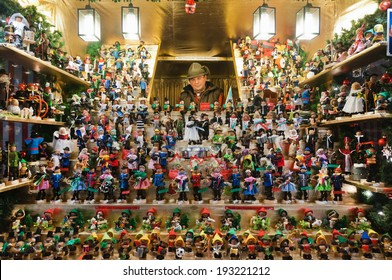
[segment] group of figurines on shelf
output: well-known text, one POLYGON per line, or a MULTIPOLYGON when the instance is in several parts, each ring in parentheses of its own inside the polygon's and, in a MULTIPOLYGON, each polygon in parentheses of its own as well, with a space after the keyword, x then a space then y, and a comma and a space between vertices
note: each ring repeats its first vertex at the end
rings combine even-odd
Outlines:
POLYGON ((329 44, 323 49, 318 49, 308 61, 304 61, 300 54, 301 51, 298 45, 288 38, 286 42, 281 42, 277 39, 273 38, 267 41, 261 40, 252 40, 248 35, 244 38, 239 38, 234 46, 236 51, 235 56, 243 58, 239 73, 242 80, 242 85, 247 87, 252 90, 257 88, 266 89, 277 86, 283 89, 288 86, 295 87, 301 82, 312 77, 335 64, 361 52, 377 43, 384 41, 384 29, 382 24, 377 24, 371 29, 364 31, 365 23, 357 32, 357 36, 351 46, 346 50, 341 41, 334 44, 329 44))
POLYGON ((12 89, 10 86, 10 82, 11 78, 4 69, 0 69, 0 92, 1 99, 0 110, 0 114, 3 115, 15 117, 19 117, 23 119, 36 120, 43 120, 41 119, 63 121, 64 110, 65 108, 63 101, 61 90, 58 86, 58 84, 53 84, 51 87, 49 83, 45 83, 42 87, 39 83, 27 83, 29 84, 20 83, 17 88, 12 89), (3 79, 1 77, 5 77, 4 82, 2 84, 3 79))
MULTIPOLYGON (((320 118, 328 120, 338 117, 375 112, 390 112, 392 97, 390 93, 390 73, 377 74, 364 72, 353 83, 347 79, 343 81, 341 85, 335 85, 320 92, 316 92, 305 84, 302 89, 299 85, 305 82, 305 80, 322 71, 325 65, 334 61, 342 61, 341 56, 346 51, 339 49, 332 58, 330 51, 318 50, 309 62, 303 63, 296 47, 278 42, 252 41, 248 36, 247 39, 239 39, 235 47, 238 56, 242 57, 243 70, 239 71, 243 89, 249 92, 249 97, 253 99, 258 92, 265 91, 273 98, 279 95, 283 97, 283 103, 287 110, 292 111, 299 109, 308 110, 310 95, 312 99, 319 98, 317 111, 320 118)), ((351 56, 360 53, 348 51, 351 56)), ((372 43, 381 41, 377 39, 372 43)), ((359 47, 362 51, 365 48, 359 47)))
POLYGON ((302 215, 298 222, 295 217, 289 216, 287 210, 278 209, 278 220, 273 225, 268 215, 268 210, 264 208, 258 209, 245 229, 241 228, 241 215, 229 209, 225 210, 219 227, 208 209, 201 208, 200 217, 195 219, 193 228, 187 214, 176 208, 163 224, 155 208, 148 209, 144 217, 135 217, 129 209, 123 210, 112 226, 107 220, 108 211, 98 209, 93 217, 85 222, 83 213, 77 208, 73 209, 57 224, 58 214, 56 209, 48 209, 33 222, 33 218, 22 209, 14 209, 11 228, 8 234, 0 234, 0 258, 4 260, 11 259, 21 260, 26 259, 123 259, 178 259, 261 259, 268 260, 281 259, 285 260, 302 259, 307 260, 318 259, 322 260, 335 259, 349 260, 354 259, 392 259, 391 237, 388 233, 380 234, 373 230, 365 215, 365 210, 356 207, 354 217, 350 222, 346 216, 342 217, 334 210, 329 210, 320 220, 315 216, 313 210, 306 208, 301 211, 302 215))
MULTIPOLYGON (((245 105, 239 100, 235 103, 230 99, 221 106, 217 101, 209 111, 198 112, 197 107, 172 106, 167 99, 162 107, 157 98, 149 105, 143 97, 134 102, 100 92, 101 104, 99 110, 92 110, 92 99, 85 93, 73 97, 72 110, 67 117, 68 127, 62 127, 53 133, 52 143, 47 143, 35 130, 24 142, 24 147, 17 147, 13 144, 4 153, 2 165, 11 181, 19 179, 25 168, 21 161, 33 162, 42 159, 40 167, 31 170, 33 183, 37 191, 37 201, 44 203, 50 188, 52 192, 51 200, 60 202, 68 198, 70 203, 95 203, 103 197, 102 203, 116 202, 122 203, 129 202, 133 196, 133 203, 141 204, 150 201, 161 203, 177 199, 178 204, 190 203, 188 193, 192 192, 194 203, 204 203, 203 198, 212 196, 210 203, 222 203, 226 197, 230 203, 259 203, 260 199, 290 203, 316 200, 326 203, 332 199, 337 203, 342 200, 344 175, 353 172, 354 162, 366 169, 368 182, 378 183, 380 179, 381 149, 387 147, 387 138, 382 138, 377 141, 368 141, 359 126, 354 135, 345 137, 340 149, 333 129, 319 127, 319 119, 315 111, 306 116, 302 110, 288 111, 281 97, 276 104, 268 104, 258 95, 245 105), (149 189, 155 189, 154 199, 149 189), (72 198, 68 197, 66 193, 72 193, 72 198)), ((94 95, 96 91, 90 90, 89 94, 94 95)))

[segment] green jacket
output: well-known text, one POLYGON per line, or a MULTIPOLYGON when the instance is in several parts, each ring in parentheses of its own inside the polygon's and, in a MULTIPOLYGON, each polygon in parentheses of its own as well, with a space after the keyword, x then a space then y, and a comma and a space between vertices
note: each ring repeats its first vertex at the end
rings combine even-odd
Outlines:
POLYGON ((212 104, 219 99, 219 96, 223 95, 223 90, 212 83, 208 81, 206 83, 206 89, 204 93, 200 96, 199 101, 200 102, 196 102, 193 89, 190 85, 185 86, 180 94, 180 100, 184 100, 185 110, 190 107, 189 106, 192 101, 194 101, 198 107, 200 103, 208 103, 212 104))

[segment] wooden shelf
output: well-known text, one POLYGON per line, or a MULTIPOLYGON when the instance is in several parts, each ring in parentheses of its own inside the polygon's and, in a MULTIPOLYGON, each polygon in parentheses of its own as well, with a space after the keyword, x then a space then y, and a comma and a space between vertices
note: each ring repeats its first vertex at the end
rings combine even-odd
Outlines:
POLYGON ((23 187, 28 186, 32 183, 32 180, 29 180, 15 184, 10 185, 6 185, 2 187, 0 187, 0 193, 8 191, 19 188, 23 187))
POLYGON ((3 114, 0 113, 0 121, 18 122, 20 123, 39 124, 46 125, 65 126, 66 124, 65 122, 61 122, 53 121, 45 119, 41 120, 37 119, 27 119, 15 116, 14 116, 3 114))
POLYGON ((376 114, 372 114, 366 115, 366 114, 349 117, 342 117, 341 119, 328 121, 322 122, 318 125, 322 126, 326 126, 344 124, 359 122, 368 121, 374 121, 388 119, 392 118, 392 114, 388 113, 374 113, 376 114))
POLYGON ((83 86, 87 88, 90 84, 87 82, 59 68, 49 63, 51 62, 44 61, 27 53, 24 51, 4 43, 0 45, 0 57, 7 58, 11 62, 19 65, 23 65, 27 69, 40 73, 48 74, 56 77, 60 81, 65 83, 76 84, 83 86))
POLYGON ((388 194, 392 194, 392 186, 386 186, 382 183, 379 183, 379 186, 374 186, 373 183, 363 183, 359 181, 355 181, 350 179, 348 179, 346 177, 345 182, 348 184, 354 185, 356 187, 374 192, 388 194))
POLYGON ((300 83, 300 87, 306 84, 310 86, 316 86, 321 85, 331 80, 333 76, 338 76, 347 73, 351 71, 368 65, 378 60, 386 57, 386 50, 387 44, 384 40, 383 42, 376 43, 372 46, 366 49, 358 54, 352 56, 341 62, 335 64, 329 68, 324 70, 316 75, 300 83))

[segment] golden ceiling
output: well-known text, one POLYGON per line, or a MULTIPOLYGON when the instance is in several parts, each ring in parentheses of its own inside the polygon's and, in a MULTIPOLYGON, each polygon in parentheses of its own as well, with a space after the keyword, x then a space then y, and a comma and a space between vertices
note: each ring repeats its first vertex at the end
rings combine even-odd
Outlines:
MULTIPOLYGON (((229 41, 241 36, 252 35, 252 16, 255 9, 263 4, 263 0, 213 0, 197 2, 196 12, 192 15, 185 13, 185 0, 161 0, 161 2, 153 2, 145 0, 132 0, 134 6, 140 7, 141 21, 141 39, 148 44, 161 44, 160 56, 210 57, 217 56, 230 56, 229 41)), ((32 3, 52 12, 56 27, 63 32, 68 53, 81 56, 85 53, 86 43, 77 36, 77 9, 86 6, 89 1, 71 0, 20 0, 20 2, 32 3)), ((312 41, 303 41, 302 46, 311 53, 317 49, 324 46, 327 39, 332 38, 335 21, 348 6, 366 0, 308 0, 312 5, 321 7, 321 34, 312 41)), ((111 0, 101 0, 90 4, 101 14, 102 28, 102 43, 109 44, 119 41, 123 44, 128 43, 121 37, 121 21, 120 14, 121 6, 128 6, 128 2, 115 3, 111 0)), ((275 37, 283 41, 287 38, 293 39, 295 32, 295 14, 306 4, 307 0, 265 0, 270 7, 276 7, 277 27, 277 33, 275 37)))

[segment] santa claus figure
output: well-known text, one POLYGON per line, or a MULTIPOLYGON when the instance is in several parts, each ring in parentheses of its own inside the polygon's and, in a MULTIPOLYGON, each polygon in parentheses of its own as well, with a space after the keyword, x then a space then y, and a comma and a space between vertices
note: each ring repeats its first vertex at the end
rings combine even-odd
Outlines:
POLYGON ((188 14, 194 14, 196 9, 196 5, 195 0, 187 0, 185 6, 185 12, 188 14))

